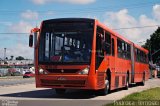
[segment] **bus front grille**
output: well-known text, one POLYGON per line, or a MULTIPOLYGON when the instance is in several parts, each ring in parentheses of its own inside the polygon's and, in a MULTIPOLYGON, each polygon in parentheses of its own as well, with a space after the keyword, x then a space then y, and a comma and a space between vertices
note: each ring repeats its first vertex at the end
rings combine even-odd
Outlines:
POLYGON ((44 85, 85 85, 85 80, 49 80, 41 79, 41 83, 44 85))
POLYGON ((53 73, 76 73, 81 70, 78 69, 47 69, 48 72, 53 73))

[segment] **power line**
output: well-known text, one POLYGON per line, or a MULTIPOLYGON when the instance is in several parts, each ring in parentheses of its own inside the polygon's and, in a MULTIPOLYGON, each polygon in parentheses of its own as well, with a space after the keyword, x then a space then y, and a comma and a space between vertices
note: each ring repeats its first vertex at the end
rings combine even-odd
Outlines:
MULTIPOLYGON (((157 27, 158 26, 159 28, 160 25, 152 25, 148 26, 138 26, 132 27, 118 28, 114 28, 111 30, 121 30, 134 29, 138 29, 152 27, 157 27)), ((1 32, 0 34, 18 34, 16 35, 23 34, 31 34, 29 33, 24 32, 20 33, 22 32, 9 33, 1 32)))
POLYGON ((137 29, 144 28, 153 27, 157 27, 158 26, 159 28, 160 25, 152 25, 150 26, 140 26, 130 27, 126 28, 128 27, 122 28, 118 28, 114 29, 113 27, 113 30, 121 30, 124 29, 122 30, 129 29, 137 29))
POLYGON ((1 34, 19 34, 17 35, 22 34, 31 34, 29 33, 25 33, 21 32, 23 33, 18 32, 12 33, 7 33, 4 32, 0 33, 1 34))

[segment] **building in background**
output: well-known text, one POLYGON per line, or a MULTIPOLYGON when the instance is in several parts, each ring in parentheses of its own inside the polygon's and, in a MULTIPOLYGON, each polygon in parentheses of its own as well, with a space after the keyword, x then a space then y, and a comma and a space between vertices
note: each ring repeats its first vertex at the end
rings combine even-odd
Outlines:
POLYGON ((14 77, 15 74, 13 73, 16 73, 16 76, 18 72, 19 74, 18 75, 21 75, 25 73, 26 72, 30 72, 35 73, 34 68, 34 61, 30 59, 31 60, 27 59, 29 60, 10 60, 2 61, 4 60, 0 61, 0 76, 5 76, 10 75, 8 76, 13 75, 14 77))

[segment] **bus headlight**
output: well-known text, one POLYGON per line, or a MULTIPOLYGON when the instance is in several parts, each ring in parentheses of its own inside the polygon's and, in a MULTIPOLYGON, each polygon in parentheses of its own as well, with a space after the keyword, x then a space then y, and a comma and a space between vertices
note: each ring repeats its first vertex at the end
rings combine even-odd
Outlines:
POLYGON ((44 70, 43 69, 39 69, 39 74, 43 74, 44 70))
POLYGON ((47 74, 49 73, 43 70, 44 69, 39 69, 39 74, 47 74))
POLYGON ((89 67, 86 67, 86 68, 79 72, 78 74, 88 74, 89 72, 89 67))

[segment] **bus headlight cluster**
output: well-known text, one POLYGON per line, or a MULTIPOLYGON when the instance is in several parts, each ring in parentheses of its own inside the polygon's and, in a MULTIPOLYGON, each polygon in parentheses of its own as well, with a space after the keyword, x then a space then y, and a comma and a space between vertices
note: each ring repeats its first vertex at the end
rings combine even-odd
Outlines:
POLYGON ((39 70, 39 74, 48 74, 48 72, 44 71, 41 67, 39 70))
POLYGON ((85 75, 89 73, 89 67, 86 67, 86 68, 79 72, 79 74, 84 74, 82 75, 86 74, 85 75))

